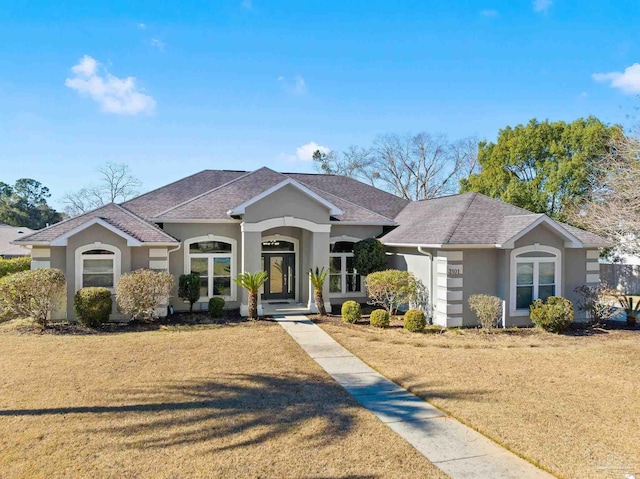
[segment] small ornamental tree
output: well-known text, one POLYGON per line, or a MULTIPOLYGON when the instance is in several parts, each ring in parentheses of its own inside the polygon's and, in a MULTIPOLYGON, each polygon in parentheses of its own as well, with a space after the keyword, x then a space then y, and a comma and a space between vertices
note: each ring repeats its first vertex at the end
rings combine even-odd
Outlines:
POLYGON ((238 275, 234 280, 235 283, 248 291, 248 318, 251 320, 258 320, 258 294, 261 286, 267 282, 268 276, 265 270, 253 273, 245 272, 238 275))
POLYGON ((411 272, 396 270, 387 270, 369 274, 366 278, 366 286, 370 304, 381 306, 393 316, 400 305, 407 305, 414 301, 418 291, 418 287, 416 278, 411 272))
POLYGON ((384 247, 380 241, 375 238, 368 238, 355 243, 354 248, 354 267, 360 275, 365 276, 369 275, 371 273, 381 271, 387 268, 387 259, 384 247))
POLYGON ((156 271, 148 269, 140 269, 121 276, 116 285, 116 298, 119 309, 124 313, 134 319, 141 319, 145 321, 152 321, 155 316, 155 309, 159 306, 167 303, 171 295, 174 284, 173 276, 168 271, 156 271))
POLYGON ((0 307, 5 309, 13 315, 33 318, 41 326, 46 327, 53 311, 62 304, 66 291, 66 280, 61 270, 49 268, 18 272, 0 279, 0 307))
POLYGON ((502 315, 502 301, 499 297, 482 294, 476 294, 469 297, 468 302, 471 309, 477 316, 480 327, 487 332, 491 332, 497 325, 502 315))
POLYGON ((197 302, 200 298, 200 286, 201 288, 200 276, 195 274, 184 274, 179 276, 178 297, 183 300, 189 302, 190 306, 189 312, 192 313, 193 309, 193 304, 197 302))
POLYGON ((310 268, 309 274, 310 278, 314 291, 314 301, 317 309, 320 316, 326 316, 326 310, 324 302, 323 294, 323 290, 324 284, 328 274, 328 271, 324 267, 320 269, 316 266, 315 271, 310 268))

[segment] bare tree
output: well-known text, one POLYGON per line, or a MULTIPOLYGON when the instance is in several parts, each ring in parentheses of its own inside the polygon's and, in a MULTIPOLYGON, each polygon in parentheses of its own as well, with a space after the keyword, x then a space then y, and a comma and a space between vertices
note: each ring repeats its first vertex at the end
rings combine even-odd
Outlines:
POLYGON ((327 173, 340 174, 362 180, 407 199, 420 200, 457 192, 460 178, 465 177, 477 170, 477 140, 469 138, 450 142, 445 136, 421 133, 413 136, 404 136, 393 134, 382 135, 377 138, 371 148, 351 147, 341 154, 316 152, 314 158, 318 170, 327 173))
POLYGON ((623 136, 613 140, 609 152, 595 162, 591 180, 591 194, 573 208, 572 216, 575 223, 607 238, 614 243, 616 252, 640 256, 640 223, 637 216, 640 211, 640 194, 638 190, 640 183, 640 137, 623 136))
POLYGON ((118 202, 125 201, 137 195, 142 182, 132 175, 129 166, 123 163, 113 163, 109 162, 97 170, 99 174, 99 180, 97 184, 85 187, 75 192, 68 193, 62 198, 65 205, 65 211, 71 216, 75 216, 112 202, 118 202))

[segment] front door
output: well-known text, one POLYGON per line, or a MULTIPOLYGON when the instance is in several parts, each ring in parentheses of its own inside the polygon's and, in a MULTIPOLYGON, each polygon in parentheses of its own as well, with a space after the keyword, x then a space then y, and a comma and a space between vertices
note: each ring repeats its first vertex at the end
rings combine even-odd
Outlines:
POLYGON ((263 300, 295 299, 295 254, 291 253, 264 253, 262 257, 263 259, 264 269, 268 275, 268 279, 264 286, 263 300))

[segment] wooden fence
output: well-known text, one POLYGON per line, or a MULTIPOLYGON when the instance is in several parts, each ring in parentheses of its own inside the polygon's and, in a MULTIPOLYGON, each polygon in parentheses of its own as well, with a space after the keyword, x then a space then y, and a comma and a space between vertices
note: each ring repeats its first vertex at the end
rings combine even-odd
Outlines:
POLYGON ((626 294, 635 295, 640 295, 640 265, 612 264, 600 264, 600 274, 601 282, 626 294))

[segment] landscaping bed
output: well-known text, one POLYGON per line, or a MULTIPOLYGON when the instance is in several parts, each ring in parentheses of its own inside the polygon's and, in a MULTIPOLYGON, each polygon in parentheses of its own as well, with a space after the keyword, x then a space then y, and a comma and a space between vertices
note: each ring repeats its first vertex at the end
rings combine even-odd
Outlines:
POLYGON ((593 478, 618 477, 640 471, 640 388, 638 380, 640 369, 640 332, 610 329, 575 329, 561 335, 551 334, 533 328, 498 330, 491 335, 472 329, 443 330, 432 327, 418 334, 403 330, 399 322, 387 329, 372 328, 365 320, 353 325, 343 323, 340 318, 329 316, 315 321, 341 344, 384 375, 517 453, 557 475, 568 478, 593 478))

